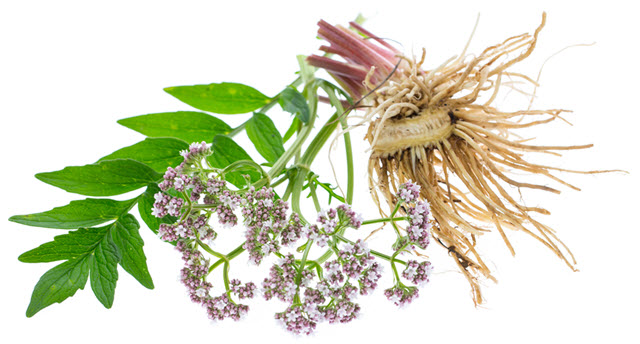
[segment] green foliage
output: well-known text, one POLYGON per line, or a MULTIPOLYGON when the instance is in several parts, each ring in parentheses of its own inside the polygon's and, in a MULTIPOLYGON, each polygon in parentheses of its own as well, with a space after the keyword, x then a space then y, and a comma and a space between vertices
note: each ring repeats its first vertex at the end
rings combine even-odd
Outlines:
POLYGON ((92 228, 82 228, 54 238, 54 240, 24 253, 18 258, 21 262, 36 263, 66 260, 44 274, 35 286, 30 303, 27 310, 27 316, 31 317, 41 310, 54 303, 59 303, 71 296, 79 289, 83 289, 89 276, 91 276, 91 287, 98 300, 107 308, 111 307, 113 303, 116 283, 118 276, 117 267, 118 263, 144 286, 148 288, 153 288, 153 283, 149 274, 144 254, 142 250, 143 242, 138 233, 139 224, 131 214, 124 214, 111 224, 102 227, 92 228))
POLYGON ((217 134, 227 134, 231 132, 232 128, 223 121, 206 113, 190 111, 179 111, 177 112, 155 113, 131 117, 119 120, 118 123, 133 130, 150 137, 171 137, 183 140, 188 143, 208 141, 217 134))
POLYGON ((207 85, 179 86, 165 88, 165 91, 185 103, 197 109, 220 114, 238 114, 247 113, 258 109, 268 103, 271 99, 255 89, 249 86, 237 83, 214 83, 207 85))
POLYGON ((92 164, 81 166, 70 166, 58 171, 36 174, 36 178, 46 183, 60 188, 70 192, 90 196, 111 196, 121 194, 138 189, 151 183, 156 182, 161 179, 162 175, 145 165, 137 161, 129 159, 118 159, 114 160, 107 160, 92 164))
POLYGON ((270 163, 274 163, 284 152, 283 139, 271 119, 266 115, 259 113, 254 113, 251 119, 246 124, 245 128, 248 136, 254 145, 257 151, 270 163))
POLYGON ((175 138, 165 137, 163 138, 148 138, 133 145, 122 148, 100 159, 99 161, 119 159, 131 159, 142 163, 160 173, 164 173, 168 167, 175 167, 183 161, 183 157, 180 155, 180 151, 190 148, 187 142, 175 138))
POLYGON ((18 223, 31 226, 61 229, 73 229, 101 224, 111 220, 114 220, 130 210, 136 202, 136 199, 124 201, 119 201, 108 199, 99 199, 87 198, 89 199, 72 201, 68 205, 55 208, 44 212, 25 215, 17 215, 13 216, 8 220, 18 223))
MULTIPOLYGON (((224 168, 235 162, 244 160, 253 161, 246 151, 230 138, 222 135, 218 135, 214 137, 212 147, 213 154, 206 159, 212 167, 219 168, 224 168)), ((248 168, 245 170, 241 170, 225 174, 225 179, 229 182, 237 187, 243 187, 247 184, 243 176, 244 175, 248 175, 251 182, 256 182, 261 178, 260 174, 253 169, 248 168)))
POLYGON ((309 107, 306 100, 302 94, 292 87, 287 87, 279 94, 278 101, 284 111, 294 114, 297 118, 305 124, 309 122, 310 116, 310 112, 309 107))
POLYGON ((89 267, 90 263, 89 259, 73 259, 59 265, 46 272, 37 283, 32 294, 31 301, 26 312, 27 317, 31 317, 41 310, 54 303, 60 303, 69 297, 73 296, 78 289, 84 289, 89 273, 89 267))
POLYGON ((289 128, 286 132, 283 138, 283 143, 285 143, 299 130, 300 126, 300 121, 297 117, 295 118, 294 118, 289 128))

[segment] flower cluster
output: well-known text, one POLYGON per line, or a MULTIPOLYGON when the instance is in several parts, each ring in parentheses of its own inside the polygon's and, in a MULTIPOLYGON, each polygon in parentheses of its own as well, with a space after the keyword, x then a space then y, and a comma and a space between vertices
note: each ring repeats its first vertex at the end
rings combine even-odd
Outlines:
POLYGON ((393 246, 395 251, 408 247, 414 248, 416 246, 422 249, 426 249, 430 241, 430 236, 431 222, 429 217, 430 213, 429 203, 418 200, 420 190, 420 186, 409 181, 400 185, 396 197, 399 201, 400 200, 408 205, 404 208, 408 218, 409 225, 407 229, 407 236, 399 238, 393 246))
MULTIPOLYGON (((288 304, 285 310, 275 314, 275 318, 289 331, 298 334, 311 334, 319 322, 346 323, 358 317, 361 306, 354 302, 357 296, 370 294, 377 286, 382 274, 382 266, 378 263, 363 240, 352 242, 342 236, 347 228, 359 229, 363 222, 362 217, 346 204, 318 212, 315 224, 306 224, 298 213, 289 214, 289 204, 278 197, 271 187, 256 189, 252 186, 239 192, 230 190, 225 180, 203 168, 203 158, 212 153, 208 144, 194 144, 181 153, 185 159, 177 168, 168 168, 160 185, 161 191, 155 195, 153 214, 159 217, 170 215, 177 218, 174 223, 162 223, 157 233, 163 240, 173 242, 182 254, 185 265, 181 272, 181 279, 192 301, 203 306, 212 320, 239 319, 248 312, 248 306, 237 303, 231 298, 233 294, 239 299, 253 298, 256 292, 256 285, 250 282, 243 285, 237 278, 229 280, 226 268, 224 274, 227 290, 218 296, 211 296, 212 285, 206 279, 211 269, 209 260, 204 258, 204 250, 220 259, 233 259, 215 252, 208 246, 218 235, 208 223, 214 215, 220 225, 232 228, 238 224, 237 210, 242 214, 246 240, 237 250, 247 251, 250 262, 259 265, 265 257, 273 253, 281 258, 270 268, 269 276, 263 279, 261 293, 266 300, 277 299, 288 304), (293 245, 302 238, 308 239, 307 245, 314 243, 322 247, 328 247, 327 253, 335 254, 335 259, 329 260, 326 254, 319 260, 296 260, 293 254, 284 255, 281 251, 283 247, 293 245)), ((425 248, 429 241, 429 209, 427 204, 419 200, 419 186, 407 182, 400 187, 397 197, 407 204, 406 211, 409 224, 402 248, 412 245, 425 248)), ((428 282, 431 266, 429 262, 409 261, 401 275, 416 285, 428 282)), ((386 297, 398 305, 408 304, 419 295, 417 288, 405 286, 397 280, 395 287, 385 290, 386 297)), ((311 246, 303 246, 307 256, 311 246)), ((224 262, 219 260, 214 267, 224 262)))
POLYGON ((402 201, 406 203, 410 203, 415 201, 419 199, 421 186, 410 181, 400 185, 398 190, 397 199, 402 201))
POLYGON ((402 285, 395 285, 395 286, 384 291, 384 295, 392 302, 397 306, 405 306, 409 304, 418 297, 418 288, 414 287, 409 287, 402 285))
MULTIPOLYGON (((225 293, 216 297, 211 297, 210 292, 212 285, 206 279, 209 267, 209 261, 204 259, 203 254, 192 244, 185 240, 178 240, 176 246, 177 250, 181 252, 185 265, 181 272, 181 281, 187 288, 191 300, 195 303, 201 304, 206 309, 210 319, 215 320, 222 320, 226 318, 231 318, 238 321, 248 310, 248 306, 236 303, 231 300, 229 294, 225 293)), ((230 281, 230 293, 236 294, 241 299, 253 297, 256 287, 254 283, 249 282, 242 286, 239 280, 235 279, 230 281)))
MULTIPOLYGON (((377 286, 377 282, 381 275, 381 267, 375 260, 363 241, 359 240, 354 243, 345 243, 337 253, 337 259, 325 262, 323 272, 316 283, 315 287, 311 287, 311 281, 316 277, 309 270, 303 269, 297 264, 292 255, 285 257, 271 268, 271 274, 263 283, 264 297, 268 300, 275 296, 282 300, 291 304, 285 311, 276 314, 276 318, 281 322, 286 329, 296 334, 305 333, 310 334, 319 322, 338 323, 347 323, 358 317, 360 306, 354 301, 358 294, 366 295, 377 286), (299 270, 301 276, 299 283, 295 283, 299 270), (351 280, 357 281, 357 285, 352 284, 351 280)), ((322 219, 320 226, 325 226, 330 221, 337 218, 338 211, 328 211, 318 217, 322 219)), ((354 218, 353 214, 344 218, 354 218)))
POLYGON ((432 270, 433 269, 431 264, 428 260, 420 263, 415 260, 409 260, 405 269, 402 274, 402 278, 403 277, 410 281, 414 284, 419 285, 425 284, 429 282, 429 278, 432 270))
POLYGON ((204 215, 192 215, 182 221, 177 222, 173 224, 167 224, 163 223, 159 225, 158 236, 163 240, 173 242, 179 239, 193 239, 197 237, 200 240, 210 242, 216 238, 217 234, 208 223, 208 216, 204 215))
MULTIPOLYGON (((264 299, 269 300, 275 296, 282 301, 287 302, 291 302, 298 291, 298 286, 296 282, 297 274, 297 270, 294 257, 290 254, 282 258, 275 264, 271 267, 269 277, 264 279, 262 284, 264 299)), ((300 284, 305 285, 309 283, 314 277, 312 272, 308 270, 303 270, 301 274, 301 280, 300 284)))
POLYGON ((362 224, 362 216, 351 209, 350 205, 342 204, 336 208, 324 209, 319 212, 316 220, 317 224, 307 226, 302 229, 302 235, 315 242, 318 246, 322 247, 326 246, 331 236, 339 233, 348 227, 358 229, 362 224))
POLYGON ((184 159, 183 163, 177 167, 181 169, 186 168, 194 168, 193 164, 197 165, 206 157, 212 154, 211 148, 211 144, 207 144, 207 143, 203 141, 200 143, 195 142, 190 144, 189 148, 180 152, 180 154, 184 159))
POLYGON ((152 215, 160 218, 164 217, 168 215, 177 217, 181 215, 181 211, 184 203, 183 199, 179 197, 172 197, 168 195, 161 192, 159 192, 154 195, 155 201, 152 210, 152 215))
POLYGON ((419 201, 415 206, 407 209, 407 214, 410 219, 410 224, 407 230, 408 236, 410 241, 422 249, 426 249, 430 241, 430 233, 431 223, 429 219, 429 208, 427 202, 419 201))
POLYGON ((276 199, 273 189, 265 187, 259 190, 251 187, 244 196, 244 203, 242 207, 242 212, 246 229, 245 235, 246 241, 243 248, 247 250, 250 256, 249 261, 257 265, 260 264, 263 258, 271 253, 280 251, 280 244, 291 245, 301 236, 302 226, 298 215, 287 216, 289 204, 280 199, 276 199), (281 243, 277 240, 281 237, 281 243))

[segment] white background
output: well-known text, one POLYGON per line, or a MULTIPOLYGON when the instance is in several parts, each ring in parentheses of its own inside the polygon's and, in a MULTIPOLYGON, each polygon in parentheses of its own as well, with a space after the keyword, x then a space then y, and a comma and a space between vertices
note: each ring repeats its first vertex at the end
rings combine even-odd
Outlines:
MULTIPOLYGON (((508 37, 536 29, 543 9, 548 12, 548 21, 534 55, 515 69, 535 76, 545 58, 572 44, 596 42, 593 46, 572 48, 550 60, 545 66, 535 107, 573 109, 566 117, 575 125, 556 123, 530 133, 542 144, 595 144, 591 150, 568 152, 562 158, 530 157, 563 167, 583 169, 625 169, 631 174, 566 175, 562 177, 583 188, 581 193, 561 187, 562 195, 531 192, 523 194, 529 205, 542 205, 553 213, 542 220, 556 229, 578 258, 580 272, 573 273, 545 248, 519 232, 510 235, 518 255, 511 257, 497 234, 484 237, 480 249, 495 272, 500 284, 484 283, 485 305, 474 308, 466 282, 436 244, 427 251, 437 269, 431 283, 412 306, 399 311, 385 300, 380 289, 372 296, 360 299, 362 318, 347 325, 321 325, 313 337, 297 339, 278 327, 272 314, 285 308, 277 302, 249 301, 252 310, 246 320, 211 324, 202 309, 190 303, 177 279, 180 262, 177 252, 141 228, 149 267, 157 288, 147 291, 121 269, 114 307, 106 311, 87 287, 63 303, 52 305, 29 320, 24 315, 33 287, 43 273, 55 264, 22 264, 17 256, 65 231, 28 227, 5 221, 2 227, 0 313, 3 342, 104 343, 118 341, 150 343, 184 341, 220 342, 234 340, 327 342, 331 340, 402 340, 462 343, 638 342, 637 248, 640 241, 638 219, 639 166, 638 159, 638 29, 637 18, 629 2, 556 2, 539 1, 492 3, 473 1, 403 1, 225 2, 108 1, 102 4, 83 1, 7 1, 0 4, 0 112, 2 116, 2 179, 5 193, 0 218, 48 210, 84 196, 69 194, 35 180, 33 174, 90 163, 120 147, 138 142, 144 137, 117 124, 116 119, 148 113, 190 109, 162 91, 163 87, 227 81, 246 83, 271 96, 295 78, 296 54, 313 54, 320 42, 314 38, 318 19, 345 24, 361 12, 370 19, 365 26, 378 35, 400 41, 407 52, 427 48, 427 69, 462 50, 479 12, 482 17, 469 51, 477 52, 508 37)), ((267 264, 260 269, 245 266, 246 256, 240 256, 234 268, 240 277, 258 282, 267 274, 267 264)), ((375 217, 364 185, 359 184, 355 206, 369 218, 375 217)), ((314 168, 331 182, 325 151, 314 168)), ((524 104, 525 98, 514 92, 500 102, 524 104)), ((221 232, 221 236, 239 240, 240 233, 221 232)), ((361 167, 367 158, 361 147, 357 159, 361 167)), ((288 114, 276 124, 285 130, 288 114)), ((365 179, 365 170, 356 171, 359 182, 365 179)), ((244 117, 223 118, 238 124, 244 117)), ((387 245, 378 238, 371 245, 387 245)), ((391 284, 387 275, 381 287, 391 284)))

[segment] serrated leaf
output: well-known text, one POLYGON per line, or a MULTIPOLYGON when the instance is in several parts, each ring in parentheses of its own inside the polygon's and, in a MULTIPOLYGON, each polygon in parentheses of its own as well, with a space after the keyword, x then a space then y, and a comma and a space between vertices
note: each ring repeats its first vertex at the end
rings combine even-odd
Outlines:
POLYGON ((247 121, 245 128, 248 136, 254 145, 256 149, 268 162, 273 163, 284 153, 283 139, 271 119, 266 115, 259 113, 254 113, 251 119, 247 121))
POLYGON ((223 121, 206 113, 190 111, 177 111, 179 112, 156 113, 136 116, 118 120, 118 123, 149 137, 171 137, 183 140, 188 143, 208 141, 217 134, 229 134, 233 129, 223 121))
POLYGON ((164 90, 181 101, 197 109, 220 114, 239 114, 251 112, 267 104, 271 99, 255 89, 249 86, 237 83, 232 83, 224 82, 222 83, 214 83, 206 85, 178 86, 165 88, 164 90))
POLYGON ((121 258, 118 248, 108 235, 103 238, 94 249, 90 265, 90 275, 91 287, 96 297, 106 308, 110 308, 113 304, 116 285, 118 277, 117 265, 121 258))
MULTIPOLYGON (((213 140, 212 149, 213 154, 207 157, 207 160, 212 167, 219 168, 224 168, 237 161, 246 160, 253 161, 243 148, 237 144, 229 137, 221 135, 216 135, 213 140)), ((254 182, 260 180, 260 174, 252 169, 247 169, 228 173, 224 176, 226 180, 237 187, 243 187, 246 183, 242 175, 249 175, 251 181, 254 182)))
POLYGON ((60 303, 69 297, 73 296, 78 289, 84 289, 89 273, 89 260, 77 258, 60 264, 46 272, 40 279, 36 285, 32 294, 31 301, 26 312, 27 317, 31 317, 41 310, 54 303, 60 303))
POLYGON ((73 229, 92 226, 116 219, 124 213, 128 212, 135 203, 136 199, 124 201, 119 201, 107 199, 89 199, 72 201, 68 205, 55 208, 44 212, 25 215, 17 215, 13 216, 8 220, 21 224, 40 227, 62 229, 73 229))
POLYGON ((292 87, 287 87, 279 94, 278 101, 284 111, 288 112, 294 115, 305 124, 310 120, 310 111, 306 100, 304 96, 298 91, 292 87))
POLYGON ((130 146, 122 148, 100 159, 98 162, 106 160, 123 159, 131 159, 142 163, 150 167, 160 173, 164 173, 168 167, 176 167, 185 159, 180 155, 180 151, 188 149, 189 145, 188 143, 179 139, 167 137, 161 138, 149 138, 130 146))
POLYGON ((56 236, 53 241, 43 244, 38 247, 24 253, 17 258, 22 262, 27 263, 36 263, 51 262, 61 260, 66 260, 77 259, 93 251, 98 244, 103 240, 110 226, 111 225, 97 228, 81 228, 75 231, 72 231, 67 234, 56 236))
POLYGON ((133 216, 129 214, 124 214, 111 224, 105 226, 93 228, 83 228, 55 237, 53 241, 44 244, 23 254, 19 257, 20 261, 33 263, 38 262, 49 262, 59 260, 68 260, 44 274, 34 289, 27 315, 31 316, 55 302, 60 302, 73 295, 77 289, 83 289, 89 272, 91 277, 91 288, 98 299, 106 308, 110 308, 113 303, 116 284, 118 277, 117 267, 118 263, 148 289, 154 287, 146 265, 146 258, 142 249, 143 242, 138 232, 139 225, 133 216), (82 267, 84 279, 81 284, 78 278, 78 266, 82 267), (64 291, 55 291, 62 287, 64 291))
POLYGON ((114 223, 114 228, 110 231, 112 240, 118 248, 121 255, 120 265, 146 288, 153 289, 154 285, 146 263, 146 257, 142 248, 144 244, 138 230, 140 226, 137 220, 131 214, 126 214, 118 221, 114 223))
POLYGON ((163 223, 171 224, 176 222, 177 218, 173 216, 167 215, 162 218, 158 218, 152 214, 152 209, 155 202, 155 194, 161 191, 157 185, 158 184, 150 184, 142 195, 139 196, 138 201, 138 210, 142 219, 149 228, 157 235, 160 224, 163 223))
POLYGON ((135 190, 154 182, 157 182, 162 176, 149 167, 137 161, 129 159, 104 160, 98 163, 81 166, 70 166, 58 171, 42 173, 36 174, 36 178, 44 182, 62 189, 69 192, 90 196, 111 196, 120 194, 135 190))

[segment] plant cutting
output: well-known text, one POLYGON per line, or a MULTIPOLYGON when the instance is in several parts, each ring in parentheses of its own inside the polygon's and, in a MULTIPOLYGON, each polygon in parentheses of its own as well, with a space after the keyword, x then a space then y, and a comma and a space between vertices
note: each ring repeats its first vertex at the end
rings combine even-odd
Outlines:
POLYGON ((518 77, 535 84, 535 80, 511 71, 511 67, 531 54, 542 25, 531 35, 519 35, 470 58, 464 53, 430 70, 421 69, 427 58, 408 57, 355 22, 350 30, 320 22, 319 36, 329 42, 322 56, 299 57, 299 76, 272 98, 249 86, 233 83, 169 87, 165 91, 197 110, 149 114, 119 120, 122 125, 146 135, 147 139, 119 150, 93 163, 35 175, 39 180, 73 193, 89 197, 44 212, 10 217, 13 222, 70 231, 18 257, 22 262, 63 262, 45 273, 36 285, 26 313, 28 317, 55 303, 63 301, 90 282, 92 291, 105 307, 112 307, 119 265, 146 287, 153 288, 139 232, 141 225, 132 212, 135 206, 142 222, 183 255, 181 278, 191 298, 212 320, 239 319, 249 311, 251 297, 282 301, 282 310, 273 316, 294 334, 310 334, 319 322, 344 323, 359 317, 361 297, 376 289, 383 272, 393 276, 393 284, 383 286, 385 297, 398 306, 406 305, 419 296, 419 287, 429 281, 433 265, 423 256, 429 246, 443 245, 472 285, 474 303, 481 303, 478 278, 494 278, 475 249, 476 241, 491 230, 500 233, 511 250, 504 228, 528 232, 573 267, 570 253, 550 229, 530 217, 529 212, 547 213, 543 208, 529 208, 515 201, 502 184, 556 191, 546 186, 515 182, 505 170, 514 169, 562 181, 550 173, 559 169, 527 162, 522 152, 553 152, 564 149, 581 149, 589 146, 535 146, 513 139, 512 130, 542 124, 561 118, 562 110, 503 112, 491 106, 491 100, 476 104, 482 93, 498 94, 503 77, 518 77), (380 209, 380 217, 364 219, 353 202, 355 183, 351 131, 361 125, 369 125, 370 161, 368 168, 373 196, 380 209), (315 174, 311 167, 322 147, 333 142, 335 137, 343 138, 347 182, 340 188, 325 181, 331 177, 315 174), (370 249, 365 240, 353 239, 355 232, 373 231, 381 225, 396 234, 385 250, 370 249), (255 280, 242 281, 232 275, 231 265, 246 260, 257 266, 255 280), (281 135, 269 114, 276 105, 293 115, 288 130, 281 135), (242 231, 245 237, 226 253, 214 248, 231 231, 242 231), (244 131, 260 157, 252 156, 233 139, 244 131), (245 123, 233 128, 217 115, 249 114, 245 123), (318 77, 316 68, 327 69, 339 85, 318 77), (142 189, 137 196, 126 201, 107 198, 142 189), (302 202, 312 202, 315 214, 303 213, 302 202), (330 114, 319 111, 319 101, 332 105, 330 114), (221 276, 224 283, 213 285, 212 275, 221 276), (541 118, 522 123, 514 119, 541 118))

